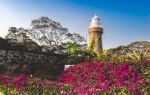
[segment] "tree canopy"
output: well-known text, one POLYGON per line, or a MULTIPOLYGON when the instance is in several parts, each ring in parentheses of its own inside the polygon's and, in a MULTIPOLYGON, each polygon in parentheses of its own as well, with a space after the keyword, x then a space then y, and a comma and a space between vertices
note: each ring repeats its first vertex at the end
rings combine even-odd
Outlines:
POLYGON ((43 47, 43 49, 45 49, 52 52, 59 53, 64 53, 67 45, 63 45, 69 42, 76 44, 80 46, 82 46, 86 44, 86 41, 83 36, 80 35, 76 33, 70 33, 67 28, 65 28, 58 22, 48 18, 49 17, 42 17, 35 19, 31 21, 31 25, 30 25, 29 29, 25 29, 21 27, 17 29, 16 27, 11 27, 9 28, 9 32, 6 37, 10 42, 13 42, 26 43, 26 45, 28 45, 27 42, 29 42, 31 46, 31 41, 35 42, 39 45, 43 47))

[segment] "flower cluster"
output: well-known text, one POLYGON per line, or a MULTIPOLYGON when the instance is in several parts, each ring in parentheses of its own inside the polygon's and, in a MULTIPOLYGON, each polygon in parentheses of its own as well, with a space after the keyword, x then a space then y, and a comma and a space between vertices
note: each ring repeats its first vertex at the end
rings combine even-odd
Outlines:
POLYGON ((60 92, 61 90, 60 88, 64 86, 60 84, 57 84, 57 82, 44 79, 45 80, 43 80, 39 78, 28 77, 22 74, 19 75, 14 77, 7 75, 3 74, 3 76, 1 73, 0 78, 0 93, 2 93, 8 95, 43 95, 43 94, 45 95, 58 94, 59 90, 60 92))
POLYGON ((20 75, 15 77, 12 81, 13 84, 17 90, 22 90, 24 88, 26 80, 26 77, 22 74, 20 75))
POLYGON ((4 74, 0 74, 0 94, 2 93, 6 95, 150 95, 150 86, 149 88, 150 80, 150 73, 149 75, 150 67, 150 61, 148 60, 143 60, 138 63, 131 61, 123 63, 118 63, 105 61, 101 62, 86 62, 75 65, 62 72, 58 80, 53 81, 45 79, 41 79, 36 77, 30 76, 26 76, 22 74, 21 74, 17 76, 11 76, 4 74))
POLYGON ((2 77, 2 83, 3 85, 7 85, 9 82, 9 76, 5 76, 7 75, 3 76, 2 77))
POLYGON ((132 64, 128 62, 121 65, 117 65, 116 63, 112 62, 104 62, 106 63, 98 62, 92 62, 94 63, 84 62, 86 63, 82 63, 75 66, 73 66, 63 72, 59 79, 59 82, 66 84, 63 86, 71 88, 72 90, 64 92, 65 93, 75 93, 80 94, 89 95, 93 94, 94 95, 106 93, 109 94, 114 93, 113 90, 115 89, 122 88, 127 90, 127 93, 134 94, 142 94, 142 91, 140 90, 140 86, 142 83, 143 76, 139 74, 138 75, 138 70, 135 68, 130 67, 130 64, 132 64))

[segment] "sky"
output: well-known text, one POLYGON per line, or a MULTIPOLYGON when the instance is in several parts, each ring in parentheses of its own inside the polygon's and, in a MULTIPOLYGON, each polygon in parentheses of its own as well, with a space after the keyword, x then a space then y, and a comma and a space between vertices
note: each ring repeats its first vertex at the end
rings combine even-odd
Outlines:
POLYGON ((104 48, 108 49, 117 47, 121 45, 127 45, 135 41, 150 41, 150 0, 0 0, 0 36, 4 38, 6 34, 7 35, 9 26, 10 27, 20 27, 29 28, 30 26, 31 20, 36 19, 42 16, 44 16, 48 17, 53 20, 60 22, 62 26, 68 28, 70 32, 74 32, 78 33, 88 39, 88 30, 89 24, 91 19, 95 14, 100 17, 100 21, 104 29, 102 39, 103 44, 103 48, 104 48))

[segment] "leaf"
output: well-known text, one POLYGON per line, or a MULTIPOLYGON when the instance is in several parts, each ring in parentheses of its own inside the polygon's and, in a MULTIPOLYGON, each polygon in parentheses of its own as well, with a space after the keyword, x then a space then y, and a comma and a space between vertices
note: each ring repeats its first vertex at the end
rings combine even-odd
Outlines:
POLYGON ((94 38, 93 38, 90 43, 88 47, 88 50, 91 51, 94 49, 94 38))
POLYGON ((133 55, 137 58, 135 59, 140 60, 140 57, 135 50, 133 50, 133 55))

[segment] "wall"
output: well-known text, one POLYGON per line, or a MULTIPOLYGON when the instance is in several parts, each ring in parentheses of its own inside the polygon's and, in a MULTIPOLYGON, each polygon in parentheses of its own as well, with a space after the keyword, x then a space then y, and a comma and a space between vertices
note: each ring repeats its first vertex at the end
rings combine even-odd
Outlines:
POLYGON ((51 76, 55 75, 58 75, 64 68, 64 64, 61 64, 61 60, 62 62, 66 56, 66 55, 55 54, 53 53, 49 54, 41 53, 42 54, 37 53, 23 52, 19 51, 5 50, 0 50, 0 72, 2 71, 3 73, 2 69, 6 70, 5 73, 9 73, 13 74, 24 73, 28 75, 33 74, 31 75, 41 76, 48 77, 46 76, 53 75, 51 76))
POLYGON ((44 63, 44 61, 45 57, 43 55, 39 54, 28 53, 16 51, 14 51, 8 50, 10 51, 6 50, 0 50, 0 62, 5 63, 32 63, 33 62, 44 63))
POLYGON ((36 53, 22 52, 18 51, 6 50, 0 50, 0 63, 42 63, 40 64, 45 63, 51 63, 56 61, 60 58, 65 56, 58 54, 52 54, 54 53, 50 54, 41 53, 41 54, 36 53))

